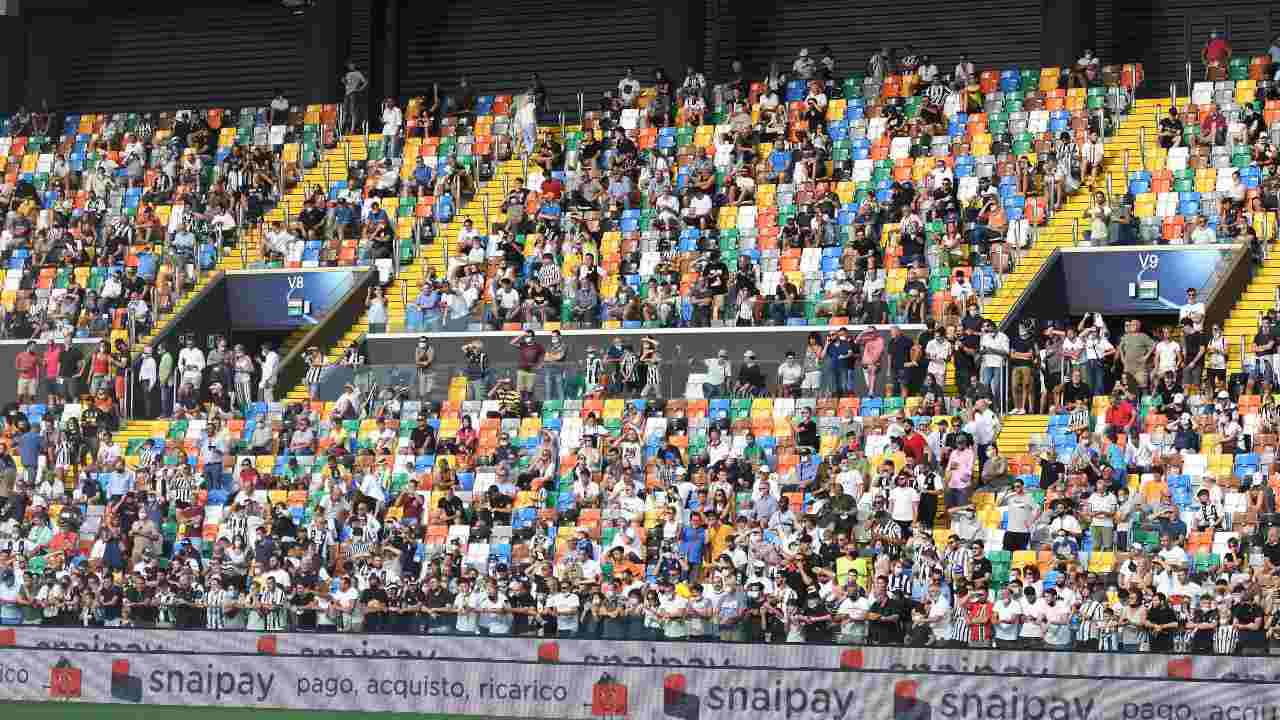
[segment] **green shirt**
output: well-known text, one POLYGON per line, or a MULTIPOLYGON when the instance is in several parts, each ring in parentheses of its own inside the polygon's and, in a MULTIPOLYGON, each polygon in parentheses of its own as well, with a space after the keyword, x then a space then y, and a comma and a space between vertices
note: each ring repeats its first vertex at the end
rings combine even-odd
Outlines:
POLYGON ((164 352, 160 358, 158 368, 158 380, 159 384, 164 385, 168 383, 173 373, 175 363, 174 356, 168 352, 164 352))

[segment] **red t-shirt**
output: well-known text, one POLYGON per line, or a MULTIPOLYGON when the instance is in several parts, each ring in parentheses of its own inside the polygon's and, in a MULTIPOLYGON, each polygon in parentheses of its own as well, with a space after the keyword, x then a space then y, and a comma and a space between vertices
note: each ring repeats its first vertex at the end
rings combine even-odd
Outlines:
POLYGON ((46 350, 44 354, 44 360, 46 371, 46 377, 50 379, 56 379, 59 373, 61 349, 55 345, 54 349, 46 350))
POLYGON ((1106 416, 1106 423, 1113 426, 1126 427, 1133 420, 1134 414, 1132 405, 1126 401, 1119 404, 1111 406, 1107 411, 1106 416))
POLYGON ((33 352, 23 351, 18 354, 15 360, 15 368, 20 379, 37 379, 37 372, 38 356, 33 352))
POLYGON ((1217 38, 1212 40, 1206 45, 1205 52, 1205 56, 1209 62, 1218 63, 1225 62, 1231 51, 1231 46, 1224 38, 1217 38))
POLYGON ((924 457, 926 442, 924 437, 915 431, 902 438, 904 452, 917 462, 922 462, 924 457))

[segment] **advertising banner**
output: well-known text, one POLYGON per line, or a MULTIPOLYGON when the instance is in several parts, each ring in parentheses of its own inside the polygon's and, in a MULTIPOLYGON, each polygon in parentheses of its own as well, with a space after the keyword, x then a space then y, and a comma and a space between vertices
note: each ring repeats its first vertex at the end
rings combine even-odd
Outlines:
POLYGON ((1061 252, 1069 314, 1080 315, 1086 312, 1100 312, 1106 315, 1175 314, 1186 301, 1186 289, 1195 287, 1201 299, 1206 298, 1216 281, 1215 272, 1231 255, 1238 246, 1179 246, 1175 249, 1072 249, 1061 252))
POLYGON ((195 631, 32 627, 0 628, 0 646, 59 651, 73 660, 77 653, 120 652, 139 654, 189 654, 274 655, 284 657, 442 659, 455 660, 486 659, 499 662, 570 663, 611 666, 652 666, 739 669, 852 670, 982 673, 1016 676, 1070 675, 1113 677, 1280 681, 1280 664, 1267 657, 1203 656, 1198 657, 1152 654, 1065 652, 793 644, 665 642, 447 636, 413 636, 365 634, 264 633, 245 631, 195 631))
POLYGON ((1275 720, 1280 714, 1280 685, 1269 683, 1036 676, 1010 683, 1001 675, 859 671, 786 671, 707 668, 626 667, 474 661, 439 663, 405 662, 390 658, 369 659, 196 655, 171 655, 98 652, 64 656, 57 651, 9 651, 0 652, 0 696, 10 701, 58 700, 68 702, 276 708, 371 712, 422 711, 496 718, 674 718, 678 720, 874 719, 885 720, 1275 720), (74 670, 80 680, 72 688, 63 678, 74 670))
POLYGON ((285 330, 318 324, 336 305, 366 271, 337 270, 333 271, 318 270, 310 271, 294 271, 228 275, 226 279, 228 296, 228 309, 233 330, 285 330))

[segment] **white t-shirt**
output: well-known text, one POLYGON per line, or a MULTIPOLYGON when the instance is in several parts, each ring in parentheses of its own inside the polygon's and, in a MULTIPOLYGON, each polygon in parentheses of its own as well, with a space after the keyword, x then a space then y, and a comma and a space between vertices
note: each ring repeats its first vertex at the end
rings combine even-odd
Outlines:
POLYGON ((1088 509, 1092 516, 1091 525, 1099 527, 1111 527, 1115 524, 1111 516, 1118 510, 1118 502, 1116 497, 1109 493, 1102 494, 1094 493, 1088 499, 1088 509))
POLYGON ((947 363, 952 353, 952 343, 943 337, 935 336, 927 345, 925 349, 929 359, 928 368, 929 374, 941 377, 945 376, 947 363))
POLYGON ((1156 345, 1155 352, 1157 371, 1162 374, 1168 372, 1172 372, 1176 370, 1180 349, 1177 343, 1171 340, 1166 341, 1162 341, 1156 345))
POLYGON ((947 637, 949 622, 950 624, 951 605, 944 595, 940 595, 932 604, 927 616, 927 623, 930 627, 933 633, 935 639, 941 639, 947 637))
POLYGON ((491 634, 502 635, 510 633, 513 616, 507 613, 494 612, 505 609, 509 606, 506 597, 500 593, 492 600, 486 593, 481 595, 475 605, 481 612, 479 616, 479 626, 488 629, 491 634))
POLYGON ((478 615, 475 611, 476 605, 472 595, 460 593, 455 597, 453 606, 458 612, 456 616, 456 629, 459 633, 478 634, 478 615))
POLYGON ((1044 621, 1046 609, 1042 599, 1037 599, 1035 603, 1028 605, 1023 600, 1023 609, 1024 621, 1020 630, 1020 638, 1042 638, 1044 633, 1042 624, 1044 621))
POLYGON ((1085 347, 1083 341, 1078 338, 1065 338, 1063 341, 1063 352, 1065 356, 1074 356, 1078 358, 1077 362, 1082 363, 1085 359, 1083 352, 1085 347))
POLYGON ((575 594, 562 592, 551 595, 547 598, 546 605, 557 613, 557 626, 560 631, 572 632, 578 630, 579 620, 580 598, 575 594), (558 614, 571 609, 572 612, 567 614, 558 614))
POLYGON ((1017 599, 1012 597, 1008 603, 998 599, 993 606, 995 626, 994 633, 997 640, 1015 641, 1019 637, 1020 627, 1017 618, 1023 612, 1022 603, 1017 599))
MULTIPOLYGON (((682 638, 688 634, 688 623, 684 617, 676 619, 667 619, 662 621, 662 628, 666 638, 682 638)), ((663 613, 677 613, 687 610, 689 606, 688 602, 677 594, 673 593, 665 599, 660 596, 659 605, 659 611, 663 613)))
POLYGON ((1206 309, 1204 302, 1198 302, 1194 303, 1189 303, 1182 306, 1179 311, 1179 322, 1189 317, 1193 318, 1195 330, 1201 330, 1206 309))
POLYGON ((915 489, 909 486, 896 486, 889 492, 889 505, 892 519, 898 522, 913 522, 916 518, 916 510, 915 505, 920 501, 920 495, 915 489))
POLYGON ((866 639, 868 626, 864 615, 874 605, 872 600, 868 595, 857 600, 847 597, 843 600, 838 609, 837 613, 849 618, 840 630, 840 636, 844 639, 866 639))
POLYGON ((687 607, 691 614, 687 618, 685 623, 688 634, 692 636, 704 635, 711 632, 713 620, 700 616, 694 617, 691 613, 704 613, 712 609, 715 605, 711 599, 704 594, 702 598, 690 598, 687 602, 687 607))

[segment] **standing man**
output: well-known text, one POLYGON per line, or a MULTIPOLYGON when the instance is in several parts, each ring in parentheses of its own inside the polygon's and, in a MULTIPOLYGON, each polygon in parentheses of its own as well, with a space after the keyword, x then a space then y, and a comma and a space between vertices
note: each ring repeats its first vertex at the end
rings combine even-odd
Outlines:
POLYGON ((24 350, 15 357, 15 370, 17 378, 16 399, 19 404, 36 402, 39 362, 39 358, 35 351, 35 340, 27 340, 24 350))
POLYGON ((979 474, 985 464, 991 448, 1000 430, 1001 424, 999 419, 995 412, 991 409, 989 401, 982 399, 975 401, 974 407, 969 416, 969 422, 963 429, 972 436, 977 449, 979 468, 979 474))
POLYGON ((205 367, 205 355, 196 345, 195 337, 191 335, 186 338, 185 347, 179 352, 178 359, 179 376, 182 384, 188 384, 198 391, 202 386, 203 371, 205 367))
POLYGON ((435 356, 434 349, 430 344, 427 337, 423 336, 419 340, 415 353, 415 362, 418 400, 423 401, 428 399, 433 391, 433 384, 434 375, 431 371, 435 356))
POLYGON ((516 347, 519 355, 516 388, 525 402, 532 402, 534 389, 545 354, 545 350, 541 344, 536 341, 534 330, 527 330, 524 334, 512 340, 512 345, 516 347))
POLYGON ((346 132, 355 133, 363 123, 365 111, 364 104, 365 91, 368 86, 368 80, 356 67, 354 62, 348 61, 346 65, 346 72, 341 79, 344 90, 344 114, 346 121, 346 132))
POLYGON ((1004 370, 1009 354, 1010 346, 1008 336, 998 331, 992 320, 986 320, 983 327, 984 331, 980 340, 980 382, 989 387, 999 407, 1005 407, 1004 386, 1004 370))
POLYGON ((175 368, 175 359, 168 343, 164 343, 160 346, 162 351, 158 366, 157 383, 159 388, 160 406, 160 412, 163 417, 168 417, 172 415, 174 403, 174 395, 172 381, 175 368))
POLYGON ((402 113, 392 97, 386 97, 383 103, 381 117, 383 127, 382 131, 385 157, 389 159, 394 159, 399 157, 400 144, 399 140, 403 119, 402 113))
POLYGON ((279 355, 273 344, 265 344, 261 349, 262 356, 261 375, 259 385, 262 401, 268 403, 275 402, 275 389, 280 359, 279 355))
POLYGON ((84 355, 74 344, 72 339, 69 335, 64 341, 62 350, 59 356, 59 375, 63 386, 65 399, 69 402, 76 402, 84 390, 81 379, 86 377, 89 368, 84 355))
POLYGON ((1148 364, 1156 346, 1155 342, 1149 335, 1142 331, 1140 321, 1130 319, 1126 324, 1126 332, 1121 338, 1118 349, 1127 385, 1139 393, 1148 386, 1148 364))
POLYGON ((1208 338, 1201 328, 1197 327, 1190 318, 1183 320, 1182 348, 1183 368, 1181 381, 1183 386, 1189 390, 1190 386, 1200 387, 1204 368, 1205 355, 1208 345, 1208 338))
POLYGON ((161 388, 158 381, 158 363, 154 355, 154 350, 150 345, 143 348, 142 357, 139 362, 138 378, 141 386, 143 399, 142 408, 143 417, 147 419, 156 418, 157 402, 161 388))

